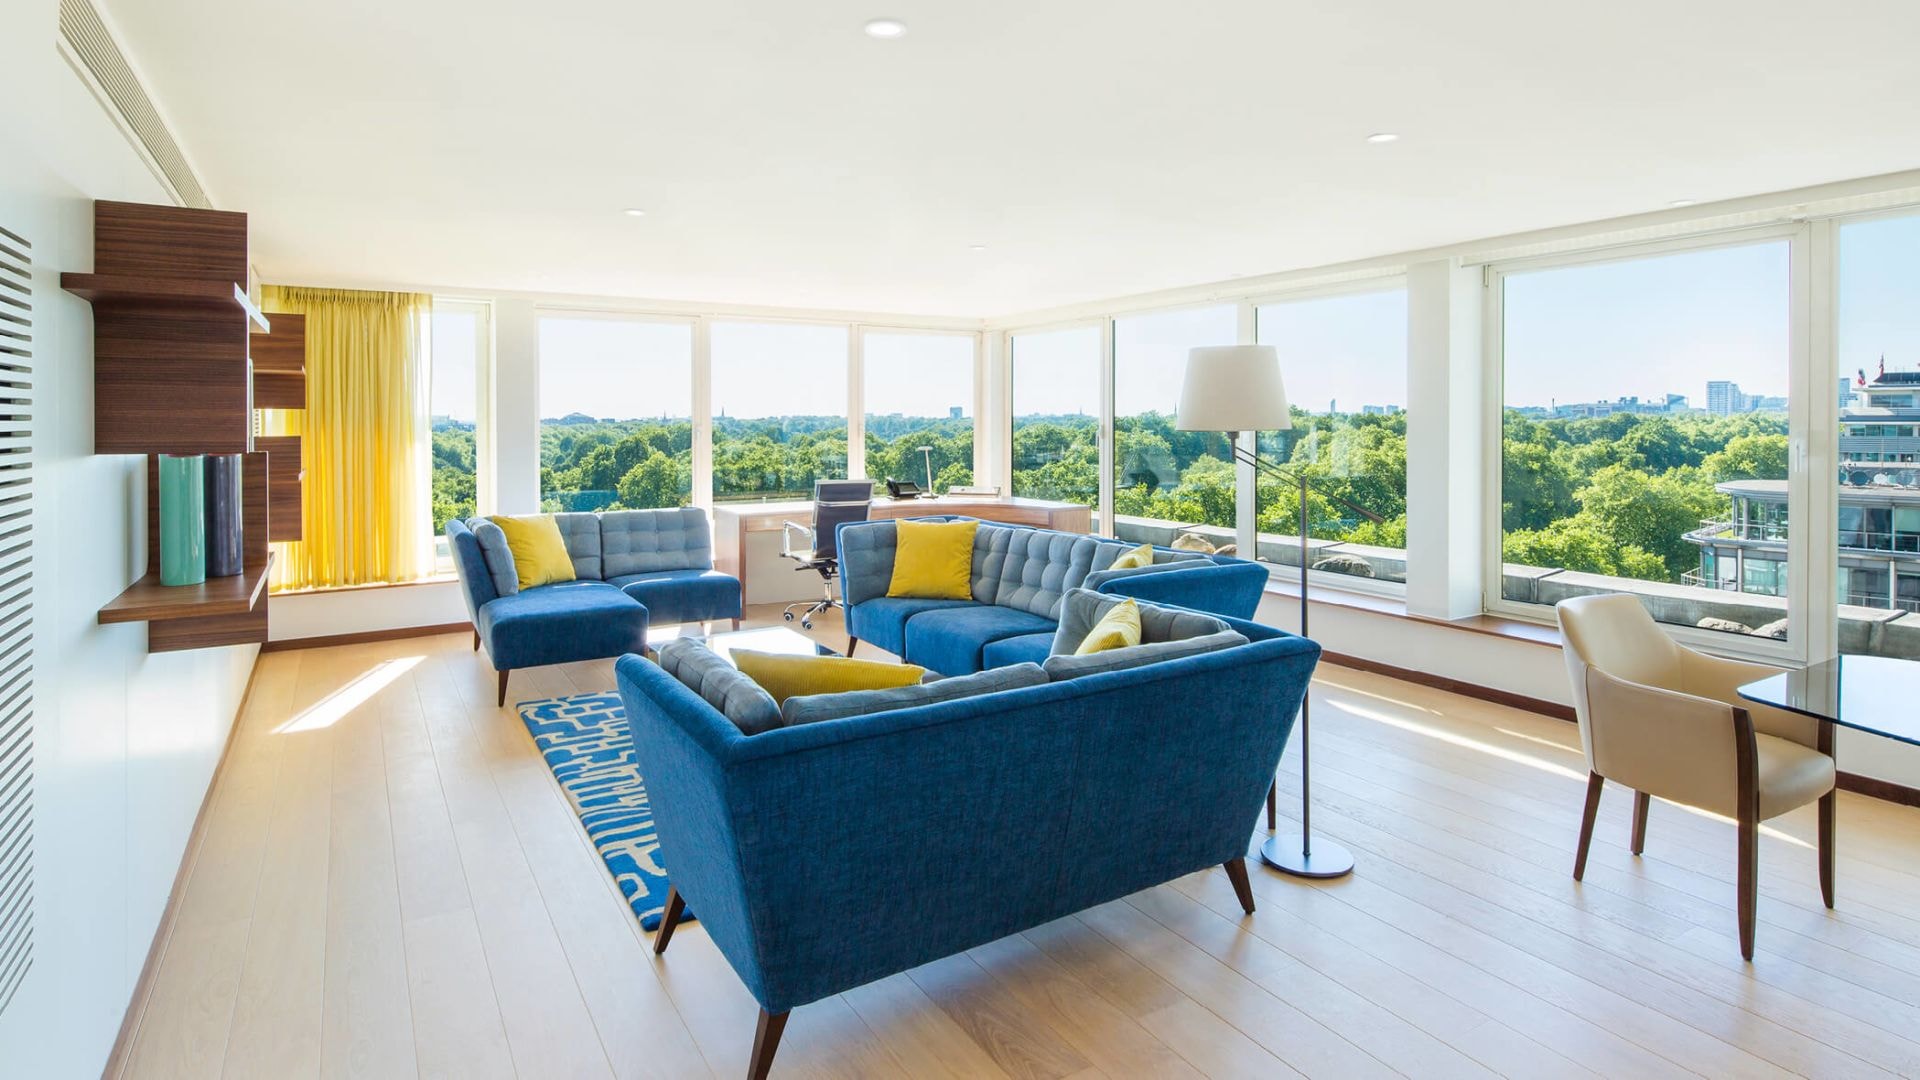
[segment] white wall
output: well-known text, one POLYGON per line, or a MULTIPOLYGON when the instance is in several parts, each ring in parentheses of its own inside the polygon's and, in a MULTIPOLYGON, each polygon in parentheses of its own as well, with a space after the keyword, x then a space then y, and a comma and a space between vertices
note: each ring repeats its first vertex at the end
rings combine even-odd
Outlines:
POLYGON ((245 687, 257 646, 147 655, 144 626, 97 627, 95 611, 144 571, 144 473, 139 458, 92 456, 92 337, 90 308, 57 288, 61 270, 91 270, 91 199, 99 197, 167 202, 161 189, 56 50, 56 6, 51 0, 0 0, 0 40, 7 43, 8 92, 0 99, 0 222, 34 242, 36 403, 35 560, 36 716, 36 958, 27 980, 0 1020, 0 1076, 57 1078, 98 1075, 106 1061, 245 687))

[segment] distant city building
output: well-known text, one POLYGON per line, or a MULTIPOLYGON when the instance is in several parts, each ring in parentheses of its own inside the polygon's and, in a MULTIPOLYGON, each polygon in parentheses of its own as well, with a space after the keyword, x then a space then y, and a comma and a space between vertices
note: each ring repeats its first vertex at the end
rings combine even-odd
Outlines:
POLYGON ((1400 414, 1403 410, 1399 405, 1377 405, 1370 404, 1362 406, 1362 415, 1384 415, 1388 416, 1400 414))
POLYGON ((1549 411, 1553 418, 1572 419, 1605 417, 1618 413, 1645 415, 1661 415, 1688 411, 1686 395, 1667 394, 1656 400, 1643 400, 1637 396, 1624 396, 1608 401, 1563 404, 1555 403, 1549 411))
POLYGON ((950 419, 961 419, 963 416, 962 406, 955 405, 950 407, 949 416, 950 419))
MULTIPOLYGON (((1842 397, 1839 418, 1839 586, 1843 604, 1920 612, 1920 372, 1887 372, 1883 369, 1870 383, 1864 371, 1842 397)), ((1784 480, 1738 480, 1716 485, 1731 501, 1726 521, 1706 522, 1686 538, 1701 548, 1701 568, 1684 576, 1688 584, 1774 596, 1785 595, 1788 536, 1788 482, 1784 480)), ((1774 408, 1767 398, 1753 398, 1759 408, 1774 408)))
POLYGON ((1715 380, 1707 382, 1707 410, 1709 414, 1717 416, 1726 416, 1748 411, 1745 404, 1746 396, 1736 382, 1723 380, 1715 380))
POLYGON ((1853 381, 1843 376, 1838 379, 1838 395, 1837 402, 1840 408, 1845 409, 1852 401, 1854 396, 1853 381))

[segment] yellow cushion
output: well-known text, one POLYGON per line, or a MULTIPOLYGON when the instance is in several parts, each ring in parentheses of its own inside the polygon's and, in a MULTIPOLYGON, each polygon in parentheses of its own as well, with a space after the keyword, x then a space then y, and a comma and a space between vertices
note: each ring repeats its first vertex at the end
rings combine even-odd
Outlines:
POLYGON ((1129 598, 1111 608, 1093 627, 1075 651, 1075 655, 1084 655, 1141 644, 1141 625, 1138 607, 1134 599, 1129 598))
POLYGON ((1147 567, 1153 565, 1154 554, 1152 544, 1144 543, 1120 555, 1109 568, 1114 570, 1140 568, 1147 567))
POLYGON ((550 583, 572 581, 576 578, 564 541, 553 515, 493 516, 488 519, 501 528, 514 561, 519 588, 524 590, 550 583))
POLYGON ((916 522, 898 521, 897 546, 888 597, 971 600, 971 576, 973 545, 978 522, 916 522))
POLYGON ((854 659, 834 656, 812 656, 768 653, 736 649, 729 653, 738 670, 750 678, 779 703, 790 697, 909 686, 921 682, 927 670, 913 665, 854 659))

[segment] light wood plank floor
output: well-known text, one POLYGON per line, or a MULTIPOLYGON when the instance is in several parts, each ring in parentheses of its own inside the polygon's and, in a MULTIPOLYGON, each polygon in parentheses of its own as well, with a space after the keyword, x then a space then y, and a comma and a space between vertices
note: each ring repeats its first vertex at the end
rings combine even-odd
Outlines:
MULTIPOLYGON (((1223 871, 1204 872, 796 1010, 774 1071, 779 1076, 1087 1077, 1920 1076, 1920 812, 1843 794, 1838 911, 1819 903, 1809 810, 1772 822, 1763 841, 1759 956, 1743 965, 1735 941, 1732 825, 1656 803, 1644 858, 1627 852, 1629 793, 1609 789, 1585 885, 1569 878, 1585 775, 1570 724, 1330 666, 1315 685, 1315 825, 1355 850, 1359 871, 1348 880, 1313 885, 1254 870, 1259 913, 1243 919, 1223 871)), ((125 1059, 129 1076, 741 1076, 757 1009, 696 921, 681 928, 665 961, 656 960, 512 710, 493 707, 493 673, 463 635, 264 654, 167 942, 125 1059)), ((512 700, 612 688, 608 662, 516 673, 512 700)), ((1283 808, 1297 809, 1297 758, 1282 768, 1283 808)), ((822 640, 844 644, 837 621, 821 621, 822 640)))

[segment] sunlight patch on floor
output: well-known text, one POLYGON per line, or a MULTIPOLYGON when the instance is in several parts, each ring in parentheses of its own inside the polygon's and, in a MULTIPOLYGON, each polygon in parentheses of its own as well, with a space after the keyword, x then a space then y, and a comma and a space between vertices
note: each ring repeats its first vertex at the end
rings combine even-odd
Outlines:
POLYGON ((328 728, 341 721, 424 660, 424 656, 409 656, 384 661, 358 676, 353 681, 304 710, 273 730, 273 734, 291 734, 328 728))

